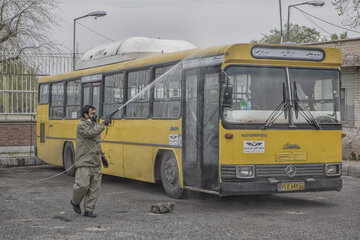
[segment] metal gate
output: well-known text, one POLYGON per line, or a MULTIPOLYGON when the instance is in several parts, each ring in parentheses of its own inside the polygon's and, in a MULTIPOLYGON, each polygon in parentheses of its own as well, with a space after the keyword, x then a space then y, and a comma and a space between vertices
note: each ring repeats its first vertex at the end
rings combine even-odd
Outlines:
POLYGON ((52 75, 72 71, 72 54, 31 54, 31 55, 12 53, 8 53, 0 52, 0 120, 27 120, 33 120, 36 116, 37 84, 37 79, 41 76, 52 75))

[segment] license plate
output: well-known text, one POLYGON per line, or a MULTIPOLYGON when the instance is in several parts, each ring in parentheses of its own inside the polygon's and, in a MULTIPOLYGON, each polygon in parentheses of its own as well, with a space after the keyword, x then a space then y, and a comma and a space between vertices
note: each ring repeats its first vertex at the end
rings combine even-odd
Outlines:
POLYGON ((291 183, 282 183, 278 184, 278 190, 279 192, 290 191, 300 191, 305 189, 305 183, 303 182, 295 182, 291 183))

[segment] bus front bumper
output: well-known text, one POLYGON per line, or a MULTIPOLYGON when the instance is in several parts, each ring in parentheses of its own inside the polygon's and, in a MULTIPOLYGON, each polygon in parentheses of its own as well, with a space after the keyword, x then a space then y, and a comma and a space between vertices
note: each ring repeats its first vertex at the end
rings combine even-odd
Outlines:
POLYGON ((305 187, 303 190, 285 191, 279 191, 279 184, 285 183, 287 182, 272 183, 268 181, 241 182, 224 182, 220 183, 220 196, 243 195, 271 194, 276 193, 302 192, 319 191, 340 191, 342 187, 342 180, 339 176, 338 178, 318 179, 310 182, 304 181, 305 187))

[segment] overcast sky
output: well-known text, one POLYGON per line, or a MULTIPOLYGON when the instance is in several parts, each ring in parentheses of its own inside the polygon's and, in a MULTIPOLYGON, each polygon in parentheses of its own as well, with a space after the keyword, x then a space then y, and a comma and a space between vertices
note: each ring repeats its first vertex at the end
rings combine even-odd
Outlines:
MULTIPOLYGON (((78 22, 105 36, 110 39, 103 38, 78 24, 76 30, 76 39, 79 52, 83 52, 95 46, 113 41, 118 41, 134 36, 169 39, 183 39, 199 47, 218 45, 230 43, 242 43, 260 39, 263 33, 268 33, 271 28, 280 29, 279 0, 100 0, 60 0, 60 4, 56 14, 59 18, 59 27, 53 34, 54 39, 65 46, 70 53, 72 51, 73 37, 73 19, 94 11, 107 11, 107 16, 96 19, 90 17, 78 20, 78 22)), ((292 7, 290 23, 304 25, 314 28, 325 37, 329 37, 329 33, 342 33, 346 31, 332 26, 315 19, 312 20, 326 31, 324 31, 313 24, 301 13, 292 7)), ((322 7, 317 7, 306 5, 298 7, 303 10, 320 18, 336 24, 341 25, 343 18, 339 17, 330 0, 325 0, 326 4, 322 7)), ((287 18, 287 5, 304 2, 296 0, 282 0, 282 6, 283 24, 287 18)), ((359 33, 348 32, 348 37, 360 37, 359 33)))

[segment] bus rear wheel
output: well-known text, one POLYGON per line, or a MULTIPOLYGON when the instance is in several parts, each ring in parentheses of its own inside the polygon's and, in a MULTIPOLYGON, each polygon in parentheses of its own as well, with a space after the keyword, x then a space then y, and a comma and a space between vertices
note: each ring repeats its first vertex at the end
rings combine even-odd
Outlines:
POLYGON ((73 144, 71 142, 67 142, 64 147, 63 158, 63 165, 65 169, 65 170, 70 169, 65 173, 70 176, 74 176, 75 174, 75 166, 71 167, 75 162, 75 156, 73 144))
POLYGON ((165 153, 162 159, 161 164, 161 178, 163 187, 167 195, 172 198, 180 198, 183 194, 183 190, 180 186, 179 170, 178 169, 177 162, 175 156, 171 153, 165 153))

